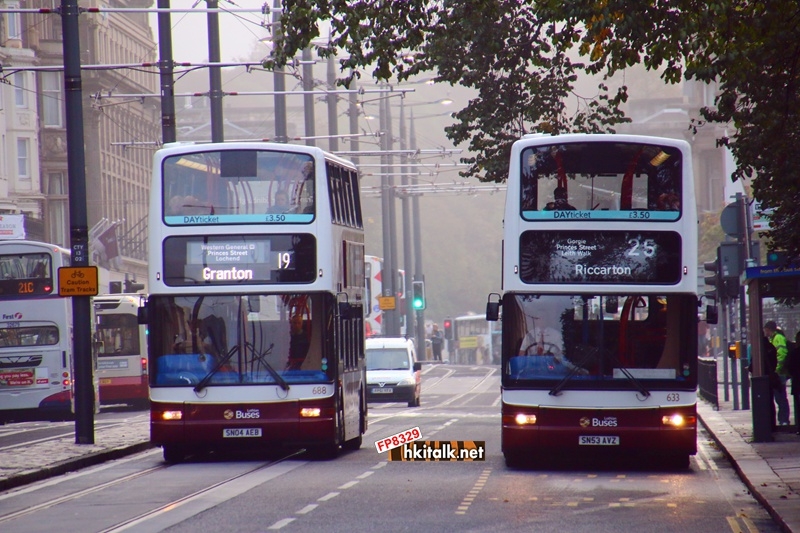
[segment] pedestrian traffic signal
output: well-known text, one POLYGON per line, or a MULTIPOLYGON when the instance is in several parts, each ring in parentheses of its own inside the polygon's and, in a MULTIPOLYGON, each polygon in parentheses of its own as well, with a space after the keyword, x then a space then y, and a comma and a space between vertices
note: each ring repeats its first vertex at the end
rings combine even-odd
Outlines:
POLYGON ((425 293, 424 281, 412 281, 412 308, 415 310, 423 310, 426 308, 425 293))
POLYGON ((450 318, 446 318, 443 323, 444 327, 444 335, 445 339, 449 340, 453 340, 452 321, 450 318))
POLYGON ((728 354, 729 358, 734 359, 741 359, 743 354, 742 353, 742 345, 741 341, 733 341, 728 343, 728 354))

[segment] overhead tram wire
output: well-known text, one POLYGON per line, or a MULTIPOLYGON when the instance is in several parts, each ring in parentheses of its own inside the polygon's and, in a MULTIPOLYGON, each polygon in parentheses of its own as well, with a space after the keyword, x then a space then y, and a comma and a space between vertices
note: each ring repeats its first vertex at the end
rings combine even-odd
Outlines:
MULTIPOLYGON (((394 186, 395 194, 400 195, 414 196, 427 195, 473 195, 481 193, 486 193, 491 194, 505 192, 507 186, 503 185, 482 185, 449 183, 435 184, 394 186)), ((361 194, 368 197, 379 197, 382 193, 382 188, 379 186, 361 186, 361 194)))

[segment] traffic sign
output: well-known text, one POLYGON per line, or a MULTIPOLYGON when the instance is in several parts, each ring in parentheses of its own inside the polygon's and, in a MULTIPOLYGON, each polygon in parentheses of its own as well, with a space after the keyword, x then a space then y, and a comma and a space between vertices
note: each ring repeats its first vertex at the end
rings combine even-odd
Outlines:
POLYGON ((95 296, 99 293, 98 270, 96 266, 86 266, 84 267, 60 267, 58 271, 59 296, 95 296))
POLYGON ((379 298, 379 308, 383 311, 396 309, 396 298, 393 296, 384 296, 379 298))

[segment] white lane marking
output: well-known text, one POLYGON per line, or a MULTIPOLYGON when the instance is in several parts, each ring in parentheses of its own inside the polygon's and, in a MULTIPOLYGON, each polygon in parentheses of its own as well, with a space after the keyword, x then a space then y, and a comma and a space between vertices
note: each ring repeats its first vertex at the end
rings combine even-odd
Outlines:
POLYGON ((279 521, 273 524, 266 529, 273 530, 277 530, 282 528, 286 526, 295 520, 295 518, 287 518, 279 521))

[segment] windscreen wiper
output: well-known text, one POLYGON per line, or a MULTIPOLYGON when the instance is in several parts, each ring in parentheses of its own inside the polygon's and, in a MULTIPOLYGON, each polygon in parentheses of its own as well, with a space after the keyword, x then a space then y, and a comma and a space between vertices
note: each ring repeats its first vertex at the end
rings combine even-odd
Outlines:
POLYGON ((651 394, 637 378, 633 376, 627 368, 623 366, 621 362, 615 355, 611 354, 610 359, 611 357, 612 362, 616 364, 620 370, 626 377, 636 388, 645 398, 649 397, 651 394))
POLYGON ((279 386, 285 391, 289 391, 289 386, 287 381, 266 361, 265 357, 271 353, 275 343, 271 343, 269 347, 262 353, 257 352, 252 344, 247 343, 246 347, 250 349, 252 352, 254 359, 261 363, 279 386))
POLYGON ((599 352, 599 348, 595 347, 590 347, 578 363, 579 364, 573 364, 569 371, 553 389, 549 391, 549 395, 558 396, 571 378, 575 376, 591 358, 599 352))
POLYGON ((212 378, 221 368, 223 366, 228 363, 234 354, 238 353, 239 349, 239 345, 233 347, 222 357, 219 360, 213 369, 193 388, 196 393, 204 389, 208 384, 212 378))

